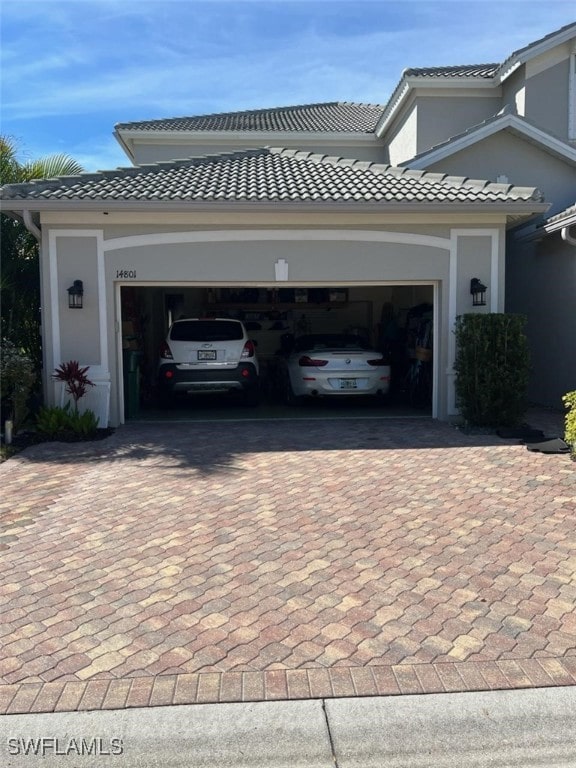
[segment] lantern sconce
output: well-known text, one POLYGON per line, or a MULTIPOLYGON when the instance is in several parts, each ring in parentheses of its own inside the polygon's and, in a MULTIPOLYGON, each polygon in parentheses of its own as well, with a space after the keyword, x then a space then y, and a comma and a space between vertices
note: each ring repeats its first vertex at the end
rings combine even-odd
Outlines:
POLYGON ((74 280, 73 285, 67 289, 68 295, 68 304, 69 308, 74 309, 83 309, 83 282, 80 280, 74 280))
POLYGON ((487 286, 483 284, 478 278, 472 278, 470 282, 470 293, 473 298, 473 306, 486 306, 486 296, 487 286))

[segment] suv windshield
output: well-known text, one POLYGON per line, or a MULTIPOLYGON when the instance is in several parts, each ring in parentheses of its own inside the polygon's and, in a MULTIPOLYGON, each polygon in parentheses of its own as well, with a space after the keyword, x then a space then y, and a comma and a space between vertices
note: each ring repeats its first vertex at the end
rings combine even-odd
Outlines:
POLYGON ((174 341, 196 341, 203 342, 240 340, 244 337, 242 325, 236 321, 190 320, 192 321, 179 321, 172 326, 170 333, 170 339, 174 341))

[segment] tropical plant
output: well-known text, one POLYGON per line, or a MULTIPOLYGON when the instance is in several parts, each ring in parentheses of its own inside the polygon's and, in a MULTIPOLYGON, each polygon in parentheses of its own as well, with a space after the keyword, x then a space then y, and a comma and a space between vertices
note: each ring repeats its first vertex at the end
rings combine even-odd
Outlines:
POLYGON ((457 352, 454 368, 456 372, 456 398, 459 409, 466 422, 472 425, 486 427, 517 425, 527 408, 527 389, 529 373, 529 354, 527 340, 523 330, 526 320, 525 316, 500 313, 481 314, 477 313, 459 316, 456 321, 456 332, 457 352))
MULTIPOLYGON (((1 335, 11 341, 32 360, 36 371, 38 385, 41 363, 39 250, 36 239, 19 220, 0 213, 0 245, 1 251, 0 274, 1 308, 0 313, 1 335)), ((83 168, 74 160, 65 154, 58 154, 34 160, 19 160, 16 141, 8 137, 0 136, 0 185, 23 183, 36 179, 81 173, 83 168)))
POLYGON ((93 382, 89 380, 87 374, 89 366, 81 368, 78 361, 73 360, 62 364, 54 371, 53 378, 66 384, 65 390, 73 399, 75 412, 78 413, 78 401, 86 394, 88 386, 94 386, 93 382))

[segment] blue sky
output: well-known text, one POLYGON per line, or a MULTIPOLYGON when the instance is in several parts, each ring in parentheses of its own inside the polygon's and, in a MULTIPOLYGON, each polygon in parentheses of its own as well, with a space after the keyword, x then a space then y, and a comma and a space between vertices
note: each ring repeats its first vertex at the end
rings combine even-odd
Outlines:
POLYGON ((22 160, 66 151, 91 171, 130 163, 111 134, 117 122, 339 100, 386 103, 405 67, 499 62, 518 49, 576 19, 574 0, 321 0, 0 0, 1 48, 1 133, 17 140, 22 160))

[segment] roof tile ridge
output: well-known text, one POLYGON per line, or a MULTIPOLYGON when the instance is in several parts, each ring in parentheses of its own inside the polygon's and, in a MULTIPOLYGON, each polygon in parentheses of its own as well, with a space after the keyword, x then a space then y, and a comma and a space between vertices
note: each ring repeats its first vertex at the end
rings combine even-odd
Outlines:
POLYGON ((343 100, 335 103, 339 106, 350 106, 367 107, 379 109, 383 109, 386 105, 376 102, 364 102, 343 100))
POLYGON ((413 67, 407 67, 401 72, 402 77, 409 76, 414 72, 423 71, 431 72, 436 71, 451 71, 466 70, 489 69, 493 68, 496 70, 501 66, 501 62, 484 62, 482 63, 454 64, 444 65, 413 67))
POLYGON ((232 150, 223 152, 209 153, 202 155, 179 158, 151 163, 146 163, 126 169, 127 171, 144 172, 155 172, 178 168, 198 166, 221 160, 232 160, 258 156, 268 152, 268 148, 263 147, 232 150))
POLYGON ((55 176, 44 179, 38 178, 23 182, 19 182, 12 184, 6 184, 2 186, 2 190, 18 190, 25 191, 31 187, 44 190, 57 189, 64 184, 70 184, 76 182, 93 181, 102 180, 104 177, 104 172, 100 171, 94 172, 82 172, 78 174, 65 174, 61 176, 55 176))

